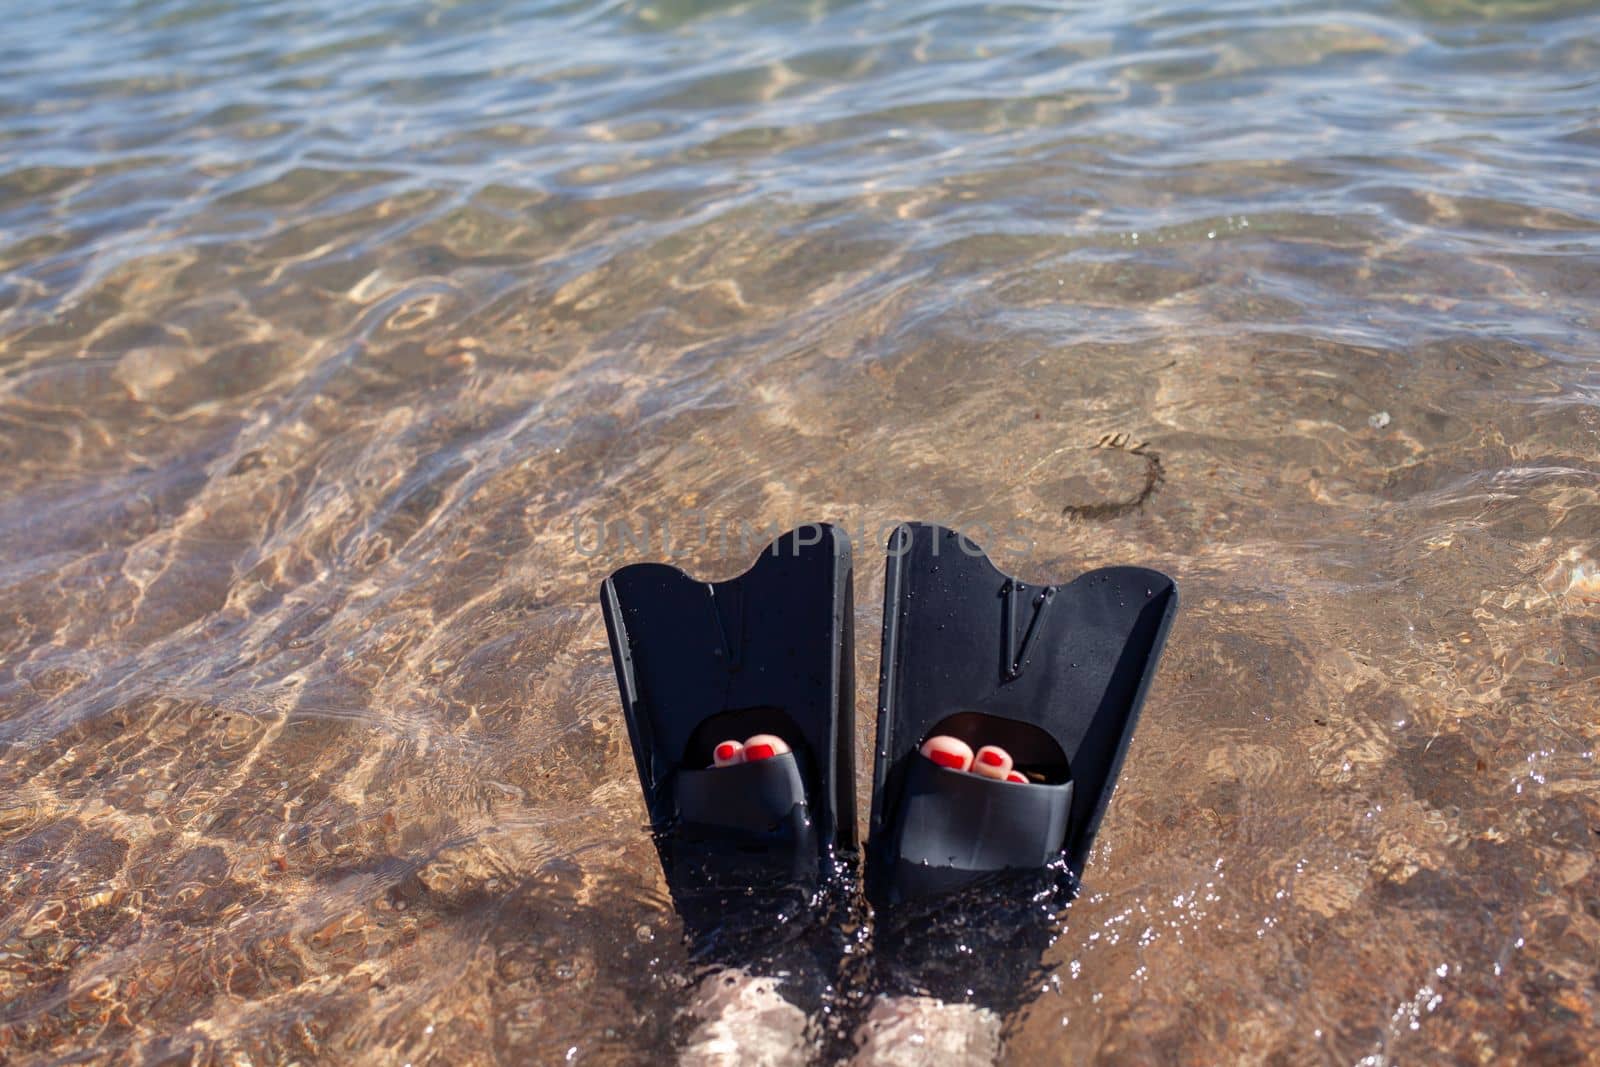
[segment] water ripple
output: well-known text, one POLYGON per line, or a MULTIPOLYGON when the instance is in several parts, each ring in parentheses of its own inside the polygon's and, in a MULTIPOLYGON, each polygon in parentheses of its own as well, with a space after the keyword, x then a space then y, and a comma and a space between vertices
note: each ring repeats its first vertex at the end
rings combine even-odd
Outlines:
MULTIPOLYGON (((502 1061, 624 1062, 669 1044, 690 968, 655 867, 592 593, 606 570, 648 549, 617 539, 623 525, 698 574, 735 574, 739 529, 827 516, 857 532, 858 591, 878 581, 878 528, 909 516, 1005 531, 1010 569, 1045 577, 1112 562, 1152 562, 1179 575, 1187 600, 1115 803, 1039 994, 1009 1022, 1014 1062, 1576 1060, 1596 1044, 1593 836, 1599 831, 1600 379, 1596 379, 1600 15, 1580 0, 1396 0, 1185 3, 585 0, 525 4, 171 0, 73 2, 10 10, 0 66, 0 1058, 502 1061), (1160 455, 1162 481, 1134 508, 1145 466, 1096 443, 1125 436, 1160 455)), ((875 601, 861 597, 858 632, 876 633, 875 601)))

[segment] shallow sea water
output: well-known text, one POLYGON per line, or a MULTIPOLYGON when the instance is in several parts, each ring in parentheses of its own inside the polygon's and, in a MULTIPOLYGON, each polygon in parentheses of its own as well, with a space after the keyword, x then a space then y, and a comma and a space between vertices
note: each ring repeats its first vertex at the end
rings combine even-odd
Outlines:
POLYGON ((1600 12, 1566 0, 1118 4, 810 3, 327 4, 155 1, 9 5, 0 56, 0 1060, 18 1063, 632 1063, 666 1059, 692 975, 647 836, 594 590, 613 565, 663 552, 707 578, 743 570, 738 528, 832 518, 856 535, 859 765, 869 767, 885 524, 926 517, 976 531, 1003 567, 1039 579, 1130 561, 1177 575, 1185 601, 1118 791, 1037 999, 1007 1020, 1008 1063, 1594 1062, 1600 1043, 1600 269, 1600 12))

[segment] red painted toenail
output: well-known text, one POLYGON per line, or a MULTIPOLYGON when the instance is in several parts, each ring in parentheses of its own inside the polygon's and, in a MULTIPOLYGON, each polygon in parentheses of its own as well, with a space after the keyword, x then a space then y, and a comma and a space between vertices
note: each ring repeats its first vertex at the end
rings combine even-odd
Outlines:
POLYGON ((746 761, 751 761, 768 759, 776 755, 776 750, 771 744, 759 743, 746 747, 745 752, 746 761))
POLYGON ((935 763, 943 767, 959 770, 964 769, 965 761, 961 755, 952 752, 936 749, 928 755, 935 763))
POLYGON ((717 747, 715 754, 716 759, 725 761, 729 760, 736 754, 737 750, 736 746, 731 743, 724 743, 717 747))
POLYGON ((1025 776, 1020 773, 1015 771, 1010 771, 1007 776, 1007 781, 1016 783, 1027 784, 1028 780, 1025 776))
POLYGON ((992 750, 985 750, 979 754, 978 758, 987 765, 992 766, 1001 766, 1004 762, 1004 757, 1000 754, 992 750))

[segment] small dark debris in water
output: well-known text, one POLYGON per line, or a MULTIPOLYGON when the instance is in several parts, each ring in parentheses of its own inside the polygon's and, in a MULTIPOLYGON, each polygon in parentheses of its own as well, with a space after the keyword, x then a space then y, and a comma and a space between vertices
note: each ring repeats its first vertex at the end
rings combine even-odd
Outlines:
POLYGON ((1141 508, 1166 477, 1159 454, 1148 450, 1148 442, 1133 443, 1131 435, 1124 433, 1104 434, 1090 450, 1117 450, 1139 457, 1145 462, 1144 481, 1138 492, 1126 499, 1083 504, 1067 504, 1062 509, 1062 515, 1088 520, 1104 520, 1118 517, 1141 508))
POLYGON ((1313 722, 1319 726, 1326 726, 1328 723, 1326 719, 1322 717, 1314 717, 1313 722))
POLYGON ((229 476, 236 476, 269 466, 264 452, 260 449, 244 453, 229 472, 229 476))
POLYGON ((1475 768, 1477 772, 1482 773, 1487 770, 1487 764, 1485 760, 1480 757, 1475 761, 1475 768))

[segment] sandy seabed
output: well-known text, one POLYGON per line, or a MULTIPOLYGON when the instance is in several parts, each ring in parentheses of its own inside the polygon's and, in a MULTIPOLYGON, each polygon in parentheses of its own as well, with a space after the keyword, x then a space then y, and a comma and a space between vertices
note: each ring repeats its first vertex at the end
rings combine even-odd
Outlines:
POLYGON ((594 590, 614 565, 661 554, 710 579, 745 568, 739 540, 698 533, 832 519, 857 536, 858 766, 870 766, 882 529, 912 517, 994 532, 997 563, 1035 580, 1131 561, 1175 574, 1185 602, 1096 850, 1036 998, 1004 1021, 1006 1063, 1593 1063, 1600 1045, 1600 418, 1595 16, 1576 6, 1418 3, 1343 12, 1186 9, 1003 11, 922 4, 804 9, 616 5, 535 10, 185 6, 19 13, 22 35, 57 47, 1 53, 0 160, 0 1060, 18 1063, 630 1063, 669 1060, 696 982, 647 837, 594 590))

